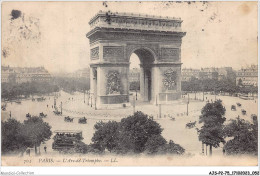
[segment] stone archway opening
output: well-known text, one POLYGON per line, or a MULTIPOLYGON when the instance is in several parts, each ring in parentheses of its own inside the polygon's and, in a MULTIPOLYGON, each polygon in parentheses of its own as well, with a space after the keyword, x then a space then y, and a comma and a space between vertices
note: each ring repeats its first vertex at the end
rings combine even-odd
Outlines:
POLYGON ((138 88, 140 97, 137 99, 145 102, 150 102, 152 99, 153 90, 152 89, 152 82, 154 81, 152 75, 152 67, 155 60, 154 56, 153 55, 148 49, 142 48, 138 48, 133 51, 130 57, 129 64, 130 62, 130 71, 129 75, 130 87, 129 85, 130 91, 134 89, 134 88, 138 88))

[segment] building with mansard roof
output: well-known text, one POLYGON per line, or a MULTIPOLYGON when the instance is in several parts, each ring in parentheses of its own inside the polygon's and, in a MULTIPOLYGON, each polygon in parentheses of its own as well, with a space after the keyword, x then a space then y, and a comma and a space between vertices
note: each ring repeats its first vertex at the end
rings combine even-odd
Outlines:
POLYGON ((236 79, 236 85, 253 86, 258 86, 258 65, 251 65, 250 67, 242 68, 241 69, 237 71, 236 76, 237 76, 236 79))
POLYGON ((2 83, 7 82, 12 82, 19 83, 30 82, 34 81, 41 82, 49 81, 51 80, 51 76, 47 70, 43 67, 15 67, 3 66, 2 65, 1 70, 2 68, 1 75, 2 73, 1 80, 2 83))

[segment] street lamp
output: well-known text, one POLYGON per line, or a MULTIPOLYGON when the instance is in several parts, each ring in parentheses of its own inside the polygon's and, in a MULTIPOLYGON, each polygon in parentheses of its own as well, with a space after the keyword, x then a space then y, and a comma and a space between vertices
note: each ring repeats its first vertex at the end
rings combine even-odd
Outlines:
POLYGON ((96 104, 97 98, 95 96, 95 110, 97 110, 97 108, 96 104))
POLYGON ((189 93, 188 95, 187 108, 187 113, 186 113, 188 117, 189 112, 188 114, 188 111, 189 99, 189 93))
POLYGON ((133 95, 133 115, 135 112, 135 97, 133 95))
POLYGON ((161 104, 159 104, 159 118, 161 118, 161 104))
POLYGON ((62 113, 62 100, 61 102, 61 115, 62 113))
POLYGON ((85 103, 85 88, 84 90, 84 105, 85 103))

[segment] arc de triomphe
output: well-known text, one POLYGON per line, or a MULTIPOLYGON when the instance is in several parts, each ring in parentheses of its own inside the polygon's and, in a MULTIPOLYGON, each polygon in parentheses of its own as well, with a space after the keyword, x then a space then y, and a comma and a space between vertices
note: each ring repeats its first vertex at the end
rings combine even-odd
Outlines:
POLYGON ((132 53, 134 53, 140 58, 140 93, 143 101, 147 101, 153 103, 168 103, 181 97, 181 50, 182 38, 186 33, 181 30, 182 19, 176 18, 165 18, 146 15, 103 12, 101 11, 90 20, 89 24, 91 29, 86 35, 90 42, 90 57, 91 61, 90 65, 91 69, 90 74, 90 91, 95 99, 97 108, 107 108, 115 106, 122 106, 129 103, 129 60, 132 53))

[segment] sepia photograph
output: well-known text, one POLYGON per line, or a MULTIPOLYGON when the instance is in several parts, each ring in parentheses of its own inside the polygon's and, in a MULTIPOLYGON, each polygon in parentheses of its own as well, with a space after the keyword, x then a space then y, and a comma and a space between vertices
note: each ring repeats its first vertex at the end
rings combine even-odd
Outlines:
MULTIPOLYGON (((258 1, 253 1, 106 1, 57 2, 38 1, 24 2, 4 1, 1 5, 1 166, 179 166, 258 166, 258 1)), ((259 175, 259 170, 249 174, 259 175)))

